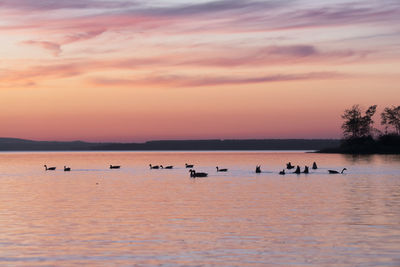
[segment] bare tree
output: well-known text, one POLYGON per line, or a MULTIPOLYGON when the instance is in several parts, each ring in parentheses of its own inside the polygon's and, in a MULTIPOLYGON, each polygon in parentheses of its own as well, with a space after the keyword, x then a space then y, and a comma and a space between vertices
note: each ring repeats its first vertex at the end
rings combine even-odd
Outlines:
POLYGON ((381 124, 384 125, 385 125, 386 131, 386 133, 389 126, 390 128, 390 126, 394 128, 397 135, 400 135, 400 106, 392 106, 391 108, 387 107, 384 110, 381 114, 381 124))

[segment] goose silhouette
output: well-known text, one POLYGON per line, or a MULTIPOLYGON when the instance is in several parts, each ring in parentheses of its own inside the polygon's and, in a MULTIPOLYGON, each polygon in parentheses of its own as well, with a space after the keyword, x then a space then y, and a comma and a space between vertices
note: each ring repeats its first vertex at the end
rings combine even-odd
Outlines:
POLYGON ((192 168, 195 166, 193 164, 189 164, 185 163, 185 167, 188 168, 192 168))
POLYGON ((217 165, 216 170, 217 168, 217 172, 226 172, 229 170, 226 168, 220 169, 217 165))
MULTIPOLYGON (((335 170, 328 170, 329 174, 339 174, 339 172, 335 170)), ((344 171, 348 169, 345 168, 344 167, 340 173, 341 174, 343 174, 344 171)))
POLYGON ((71 168, 69 167, 64 166, 64 171, 71 171, 71 168))
POLYGON ((208 175, 208 173, 200 172, 196 172, 196 171, 191 169, 190 171, 189 169, 190 175, 190 177, 194 178, 199 177, 207 177, 208 175))
POLYGON ((316 162, 313 162, 312 169, 315 169, 313 170, 318 169, 316 162))
POLYGON ((292 164, 291 166, 291 162, 289 162, 286 164, 287 168, 287 169, 291 169, 295 168, 292 164))
POLYGON ((121 166, 115 165, 110 165, 110 169, 119 169, 120 167, 121 166))
POLYGON ((300 166, 297 166, 295 171, 293 172, 296 174, 300 174, 301 173, 300 168, 300 166))
POLYGON ((285 175, 285 170, 283 168, 283 170, 279 172, 279 175, 285 175))
POLYGON ((160 165, 161 169, 173 169, 173 166, 170 165, 170 166, 163 167, 163 165, 160 165))
POLYGON ((47 167, 47 165, 44 165, 46 171, 49 171, 47 170, 51 171, 56 170, 56 167, 47 167))
POLYGON ((255 172, 257 173, 261 173, 261 165, 257 165, 256 168, 255 172))
POLYGON ((151 165, 153 164, 149 164, 151 170, 152 169, 158 169, 161 167, 157 165, 155 166, 151 165))
POLYGON ((309 172, 309 167, 307 166, 305 166, 305 168, 303 172, 303 173, 308 174, 309 172))

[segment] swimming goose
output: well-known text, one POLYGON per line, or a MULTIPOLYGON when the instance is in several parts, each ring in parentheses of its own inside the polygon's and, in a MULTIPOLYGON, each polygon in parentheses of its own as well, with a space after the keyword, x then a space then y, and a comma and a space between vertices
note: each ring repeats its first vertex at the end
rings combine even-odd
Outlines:
POLYGON ((151 165, 153 164, 149 164, 151 170, 152 169, 159 169, 160 167, 158 165, 154 166, 151 165))
POLYGON ((285 175, 285 170, 283 168, 283 170, 279 172, 279 175, 285 175))
POLYGON ((229 170, 227 168, 219 169, 218 165, 217 168, 216 166, 217 172, 226 172, 229 170))
POLYGON ((261 165, 257 165, 256 168, 255 172, 257 173, 261 173, 261 165))
POLYGON ((47 165, 44 165, 46 171, 51 170, 49 171, 56 170, 56 167, 49 167, 48 169, 47 165))
POLYGON ((291 162, 289 162, 285 165, 287 165, 287 169, 291 169, 295 168, 292 164, 291 166, 291 162))
POLYGON ((301 173, 300 168, 301 167, 297 165, 296 169, 294 173, 296 174, 300 174, 301 173))
POLYGON ((121 166, 115 165, 110 165, 110 169, 119 169, 120 167, 121 166))
POLYGON ((173 169, 173 166, 169 166, 163 167, 163 165, 160 165, 161 169, 173 169))
POLYGON ((189 164, 185 163, 185 167, 188 168, 192 168, 195 166, 193 164, 189 164))
POLYGON ((313 170, 318 169, 316 162, 313 162, 312 169, 315 169, 313 170))
MULTIPOLYGON (((338 174, 339 172, 335 170, 328 170, 329 174, 338 174)), ((344 168, 343 169, 340 173, 343 174, 344 171, 348 169, 344 168)))
POLYGON ((191 169, 192 170, 189 170, 190 173, 190 177, 194 178, 199 177, 207 177, 208 175, 207 173, 201 172, 196 172, 196 171, 191 169))
POLYGON ((69 167, 64 166, 64 171, 71 171, 71 168, 69 167))
POLYGON ((307 166, 305 166, 305 168, 303 172, 303 173, 308 174, 309 172, 309 167, 307 166))

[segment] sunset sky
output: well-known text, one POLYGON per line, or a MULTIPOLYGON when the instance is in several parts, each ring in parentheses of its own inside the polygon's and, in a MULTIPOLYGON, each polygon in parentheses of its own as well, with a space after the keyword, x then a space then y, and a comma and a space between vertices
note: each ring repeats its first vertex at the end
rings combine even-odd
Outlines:
MULTIPOLYGON (((385 106, 400 105, 400 0, 329 1, 299 0, 250 1, 246 0, 29 0, 0 0, 0 137, 13 137, 40 140, 131 141, 170 139, 321 138, 341 138, 341 115, 344 109, 356 104, 366 107, 377 103, 380 114, 385 106)), ((379 122, 379 114, 374 119, 379 122)))

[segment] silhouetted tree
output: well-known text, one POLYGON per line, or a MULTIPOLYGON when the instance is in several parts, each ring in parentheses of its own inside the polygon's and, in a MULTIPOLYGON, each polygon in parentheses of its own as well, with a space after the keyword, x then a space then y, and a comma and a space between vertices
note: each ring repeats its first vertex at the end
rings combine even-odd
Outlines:
POLYGON ((356 138, 367 137, 371 135, 372 130, 372 126, 374 122, 372 118, 376 111, 376 105, 370 106, 363 117, 361 109, 358 105, 354 105, 351 109, 346 109, 344 113, 341 117, 345 120, 342 125, 343 132, 345 139, 352 139, 356 138))
POLYGON ((362 136, 371 136, 373 132, 373 131, 377 130, 373 127, 374 122, 372 119, 372 118, 376 112, 377 105, 372 105, 374 106, 370 106, 366 111, 365 114, 362 119, 363 120, 362 125, 362 136))
POLYGON ((386 107, 384 110, 381 114, 381 124, 386 126, 386 133, 388 127, 391 126, 394 128, 397 135, 400 135, 400 106, 395 107, 395 106, 390 107, 392 108, 386 107))

